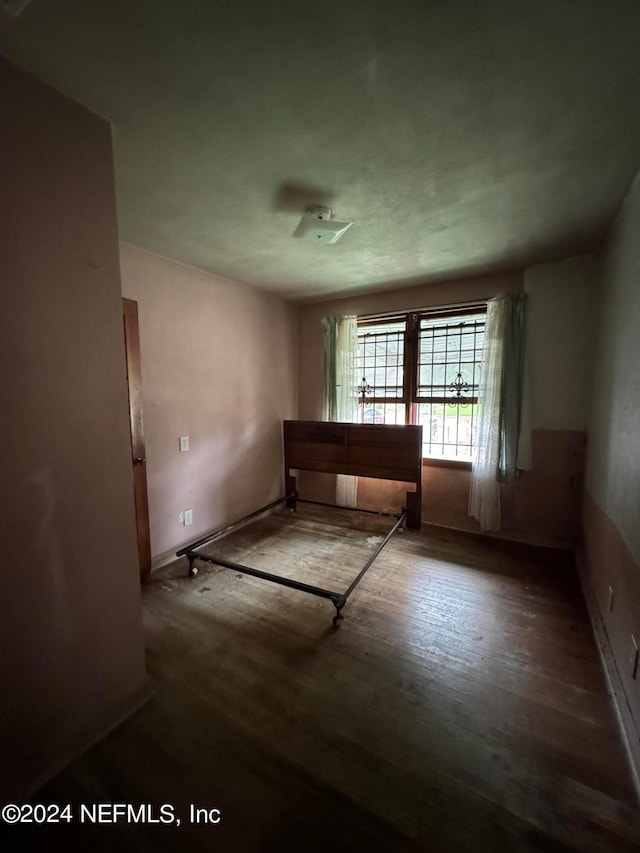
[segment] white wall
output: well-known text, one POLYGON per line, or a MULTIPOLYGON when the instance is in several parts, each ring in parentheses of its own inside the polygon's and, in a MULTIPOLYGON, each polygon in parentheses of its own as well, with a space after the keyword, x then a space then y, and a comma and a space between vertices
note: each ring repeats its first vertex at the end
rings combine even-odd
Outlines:
POLYGON ((0 104, 2 148, 0 184, 1 237, 0 340, 0 386, 3 390, 0 438, 3 455, 0 517, 3 567, 0 594, 0 802, 20 801, 48 776, 77 755, 144 699, 146 686, 133 495, 111 137, 109 124, 0 58, 0 104))
POLYGON ((640 561, 640 174, 635 180, 609 235, 603 260, 603 291, 598 313, 598 360, 593 382, 594 391, 589 423, 589 452, 587 487, 591 495, 617 526, 636 561, 640 561))
POLYGON ((596 255, 584 255, 557 262, 539 264, 525 270, 524 287, 527 298, 526 321, 525 378, 528 388, 532 428, 547 429, 582 430, 586 428, 588 409, 593 377, 595 316, 599 277, 599 265, 596 255))
POLYGON ((600 631, 604 630, 610 652, 604 656, 612 676, 619 709, 637 774, 640 779, 640 675, 634 678, 630 660, 633 637, 640 640, 640 176, 636 178, 607 237, 603 255, 603 279, 598 314, 597 359, 593 376, 593 394, 588 426, 588 450, 586 488, 584 496, 582 561, 586 588, 599 611, 596 624, 600 631), (611 607, 609 593, 614 592, 611 607))
POLYGON ((220 526, 233 521, 283 495, 282 420, 297 415, 297 345, 295 309, 281 299, 241 284, 228 281, 127 245, 121 245, 122 294, 138 302, 152 555, 156 564, 174 553, 179 547, 220 526), (179 513, 189 508, 193 511, 194 526, 182 527, 178 521, 179 513), (179 453, 180 435, 190 436, 190 452, 179 453))

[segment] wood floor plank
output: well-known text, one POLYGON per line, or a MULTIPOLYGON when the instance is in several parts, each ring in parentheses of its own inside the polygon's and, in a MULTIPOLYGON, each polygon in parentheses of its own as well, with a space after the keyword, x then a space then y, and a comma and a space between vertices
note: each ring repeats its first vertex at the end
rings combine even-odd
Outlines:
MULTIPOLYGON (((429 528, 394 536, 349 600, 342 628, 333 629, 331 603, 204 563, 197 578, 187 578, 184 560, 154 572, 144 591, 144 615, 149 671, 158 691, 152 702, 38 793, 37 800, 168 802, 183 810, 192 802, 223 809, 222 827, 116 827, 84 833, 94 849, 269 851, 333 850, 402 851, 629 851, 638 849, 637 803, 574 567, 566 554, 429 528)), ((344 589, 390 524, 388 519, 300 505, 296 514, 276 513, 211 548, 223 557, 336 588, 344 589)), ((38 842, 52 839, 40 828, 38 842)), ((68 829, 75 843, 78 827, 68 829)))

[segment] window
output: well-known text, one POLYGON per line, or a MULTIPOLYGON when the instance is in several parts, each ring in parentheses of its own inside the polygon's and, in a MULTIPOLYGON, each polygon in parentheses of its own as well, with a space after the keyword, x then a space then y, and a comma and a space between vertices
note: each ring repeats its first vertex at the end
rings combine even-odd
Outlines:
POLYGON ((364 319, 358 322, 358 381, 357 385, 359 421, 366 423, 414 423, 423 425, 423 457, 471 461, 476 431, 478 388, 483 347, 486 305, 474 305, 457 309, 427 311, 370 320, 364 319))
POLYGON ((388 322, 372 322, 365 324, 358 323, 358 370, 359 382, 358 393, 361 401, 364 388, 365 403, 359 406, 360 421, 366 423, 379 423, 404 424, 406 420, 404 373, 406 326, 406 319, 388 322))

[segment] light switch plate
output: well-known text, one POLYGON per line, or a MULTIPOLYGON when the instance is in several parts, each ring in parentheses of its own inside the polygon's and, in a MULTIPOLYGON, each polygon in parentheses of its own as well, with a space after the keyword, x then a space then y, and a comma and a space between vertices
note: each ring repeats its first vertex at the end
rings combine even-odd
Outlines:
POLYGON ((185 452, 189 451, 189 436, 179 436, 179 444, 180 452, 185 452))

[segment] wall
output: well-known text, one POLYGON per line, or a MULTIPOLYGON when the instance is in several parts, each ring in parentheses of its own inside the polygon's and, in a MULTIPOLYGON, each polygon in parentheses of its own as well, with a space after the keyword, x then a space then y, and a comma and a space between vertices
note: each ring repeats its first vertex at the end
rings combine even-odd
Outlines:
POLYGON ((528 297, 527 308, 526 337, 528 345, 525 371, 528 379, 532 426, 538 429, 584 431, 586 427, 594 362, 593 337, 596 321, 595 311, 600 271, 596 255, 584 255, 557 262, 539 264, 525 270, 525 291, 528 297))
POLYGON ((525 365, 525 395, 529 408, 531 447, 528 452, 526 431, 522 436, 519 463, 524 469, 517 483, 503 489, 505 524, 508 528, 546 537, 553 540, 575 544, 579 540, 588 405, 593 366, 593 336, 600 269, 597 255, 584 255, 557 262, 539 264, 525 270, 524 287, 527 297, 525 365))
POLYGON ((122 295, 138 301, 152 554, 155 565, 173 556, 178 548, 213 529, 238 519, 283 494, 282 420, 297 416, 297 345, 294 309, 278 298, 237 283, 230 282, 127 245, 121 245, 122 295), (178 523, 179 513, 187 509, 194 510, 193 526, 185 528, 178 523), (190 452, 179 453, 180 435, 190 436, 190 452))
MULTIPOLYGON (((546 544, 567 546, 578 540, 579 524, 590 355, 588 331, 592 324, 594 290, 598 268, 594 255, 532 267, 524 272, 453 281, 322 303, 300 306, 301 371, 300 376, 300 417, 316 418, 320 416, 320 319, 327 314, 364 314, 419 308, 490 298, 501 292, 524 290, 528 293, 527 320, 527 373, 529 380, 530 419, 528 468, 514 484, 502 487, 503 535, 546 544)), ((423 518, 429 522, 476 531, 480 528, 467 514, 470 470, 423 466, 423 518)), ((391 508, 401 504, 403 489, 360 479, 359 502, 362 506, 391 508)), ((329 477, 313 478, 307 475, 300 482, 317 496, 330 501, 334 490, 329 477)))
POLYGON ((0 177, 0 209, 4 213, 0 250, 2 272, 0 356, 3 402, 0 434, 4 455, 1 479, 2 593, 0 597, 0 682, 3 688, 0 721, 0 801, 18 801, 130 712, 146 695, 143 642, 133 502, 111 138, 108 124, 0 58, 0 113, 2 117, 2 173, 0 177))
POLYGON ((603 285, 599 313, 597 358, 588 434, 589 442, 584 510, 584 535, 583 558, 587 581, 598 611, 596 618, 604 627, 622 689, 621 701, 630 721, 627 731, 640 770, 640 681, 631 677, 629 661, 632 633, 640 645, 640 374, 637 367, 640 362, 640 176, 635 181, 608 236, 603 259, 603 285), (609 612, 609 585, 614 589, 613 609, 609 612))

